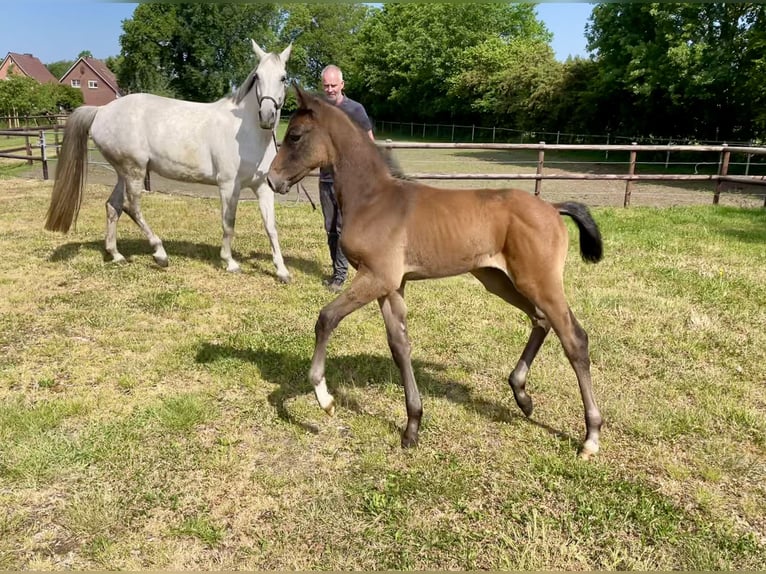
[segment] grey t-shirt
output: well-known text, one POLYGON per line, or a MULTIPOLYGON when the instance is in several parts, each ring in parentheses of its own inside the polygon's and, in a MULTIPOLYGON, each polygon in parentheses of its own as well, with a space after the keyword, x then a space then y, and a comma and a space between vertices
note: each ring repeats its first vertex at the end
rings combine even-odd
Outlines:
MULTIPOLYGON (((359 103, 351 99, 344 95, 343 99, 337 107, 342 110, 366 132, 372 129, 372 124, 368 116, 364 107, 359 103)), ((320 169, 319 181, 324 182, 333 182, 333 172, 331 168, 326 169, 320 169)))

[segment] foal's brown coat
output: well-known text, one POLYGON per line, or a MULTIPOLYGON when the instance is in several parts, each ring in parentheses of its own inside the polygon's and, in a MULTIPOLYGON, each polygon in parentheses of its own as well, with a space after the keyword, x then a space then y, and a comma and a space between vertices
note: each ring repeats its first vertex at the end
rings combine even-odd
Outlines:
POLYGON ((267 180, 276 192, 284 193, 314 167, 333 165, 335 174, 335 187, 343 215, 342 249, 357 272, 348 288, 321 310, 316 325, 316 344, 309 376, 319 401, 329 414, 334 410, 332 397, 327 393, 324 379, 326 348, 331 332, 345 316, 375 299, 379 303, 385 323, 389 345, 404 384, 408 421, 401 440, 404 447, 417 444, 422 407, 410 359, 411 349, 406 326, 405 284, 408 280, 444 277, 470 272, 493 293, 524 311, 534 324, 529 340, 509 379, 517 404, 528 417, 532 411, 532 401, 524 389, 529 368, 551 327, 557 334, 577 377, 585 410, 586 438, 580 453, 585 459, 597 452, 602 419, 592 393, 587 334, 579 325, 566 302, 563 285, 563 269, 568 247, 568 232, 560 214, 571 216, 578 225, 582 257, 595 262, 603 256, 600 232, 585 206, 576 203, 550 204, 521 190, 443 190, 393 177, 378 149, 341 110, 297 89, 299 108, 290 121, 281 149, 271 167, 267 180))

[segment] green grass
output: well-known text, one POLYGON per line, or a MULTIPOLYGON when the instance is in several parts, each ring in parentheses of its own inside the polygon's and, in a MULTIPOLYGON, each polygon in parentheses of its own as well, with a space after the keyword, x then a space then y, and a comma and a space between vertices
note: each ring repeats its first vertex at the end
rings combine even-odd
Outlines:
POLYGON ((760 569, 766 559, 766 210, 729 207, 593 208, 605 240, 605 260, 594 266, 580 262, 574 225, 565 282, 572 308, 590 335, 595 394, 605 418, 601 453, 587 464, 575 456, 585 428, 576 380, 554 336, 544 345, 532 369, 528 388, 537 408, 529 421, 516 407, 506 381, 529 333, 524 315, 487 294, 473 278, 461 277, 409 284, 407 294, 414 367, 425 409, 419 448, 403 452, 398 441, 405 414, 402 390, 377 307, 371 304, 342 321, 330 343, 326 377, 339 405, 332 419, 318 407, 307 379, 317 313, 332 297, 320 284, 329 267, 320 215, 304 203, 277 204, 280 243, 294 282, 278 284, 256 202, 241 202, 234 245, 244 273, 227 275, 218 260, 220 225, 218 201, 151 194, 144 197, 144 216, 164 241, 171 266, 160 270, 138 228, 127 219, 118 226, 118 244, 130 262, 116 266, 103 261, 104 202, 111 188, 90 184, 76 231, 64 237, 41 229, 52 183, 9 179, 0 181, 0 491, 0 569, 230 569, 263 570, 420 569, 425 570, 760 569))

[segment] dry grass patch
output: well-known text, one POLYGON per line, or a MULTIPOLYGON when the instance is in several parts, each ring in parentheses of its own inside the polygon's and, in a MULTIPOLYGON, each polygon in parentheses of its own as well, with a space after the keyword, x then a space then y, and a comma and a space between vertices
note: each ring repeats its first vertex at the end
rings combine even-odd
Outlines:
POLYGON ((332 419, 317 406, 307 380, 317 312, 332 297, 320 285, 329 265, 320 216, 304 203, 277 205, 279 237, 294 282, 283 286, 276 279, 256 203, 241 202, 234 246, 245 272, 227 275, 218 260, 220 229, 218 200, 145 195, 145 216, 164 241, 171 266, 159 270, 140 231, 128 219, 118 227, 120 248, 131 261, 118 266, 103 261, 105 186, 89 185, 77 231, 62 237, 42 230, 51 184, 0 179, 0 465, 0 569, 755 569, 766 563, 766 257, 765 211, 721 207, 594 209, 607 245, 605 261, 588 267, 577 258, 574 226, 566 284, 573 309, 590 334, 595 392, 606 420, 599 457, 587 464, 574 456, 584 429, 577 382, 555 338, 547 342, 533 366, 529 387, 537 409, 529 420, 516 408, 506 380, 529 334, 526 319, 466 277, 410 284, 407 295, 414 367, 426 408, 419 449, 401 451, 398 436, 405 417, 403 395, 377 307, 370 305, 342 322, 330 344, 326 375, 340 406, 332 419))

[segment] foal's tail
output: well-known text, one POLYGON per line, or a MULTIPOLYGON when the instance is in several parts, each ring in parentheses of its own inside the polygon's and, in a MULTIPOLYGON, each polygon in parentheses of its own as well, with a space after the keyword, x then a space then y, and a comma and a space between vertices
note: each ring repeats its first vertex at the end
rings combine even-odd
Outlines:
POLYGON ((87 151, 89 130, 99 109, 97 106, 81 106, 72 113, 66 123, 63 142, 58 158, 55 180, 45 224, 45 229, 52 231, 68 232, 72 224, 77 218, 82 200, 83 190, 87 173, 87 151))
POLYGON ((600 232, 598 227, 587 207, 583 204, 575 202, 563 202, 554 205, 562 215, 566 215, 572 218, 578 226, 580 239, 580 249, 582 257, 585 261, 595 263, 601 260, 603 255, 603 244, 600 232))

